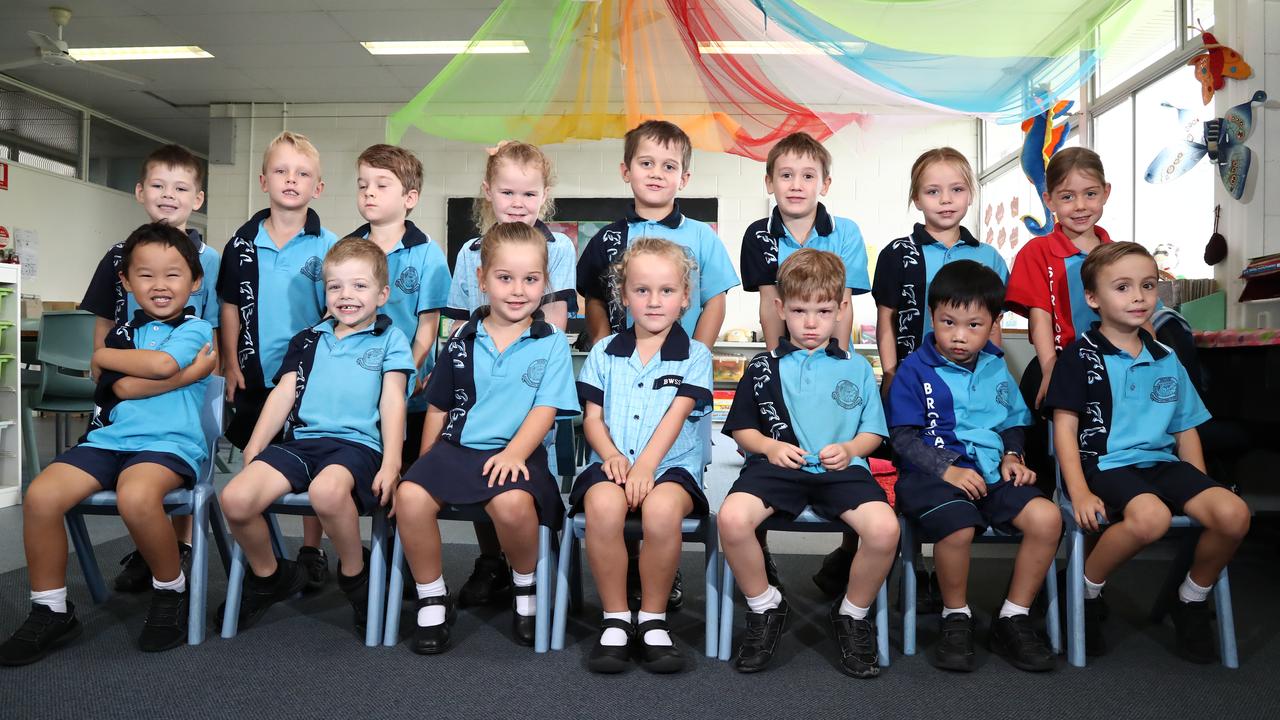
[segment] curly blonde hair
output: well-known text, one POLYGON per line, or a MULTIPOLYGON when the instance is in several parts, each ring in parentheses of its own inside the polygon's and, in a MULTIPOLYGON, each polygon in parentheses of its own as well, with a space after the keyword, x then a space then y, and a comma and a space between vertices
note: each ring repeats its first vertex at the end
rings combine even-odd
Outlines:
POLYGON ((674 266, 686 292, 690 292, 692 288, 692 277, 696 269, 696 262, 687 252, 683 246, 666 239, 647 237, 642 237, 634 240, 615 264, 609 269, 611 290, 615 300, 620 304, 625 286, 628 266, 639 255, 653 255, 668 260, 674 266))

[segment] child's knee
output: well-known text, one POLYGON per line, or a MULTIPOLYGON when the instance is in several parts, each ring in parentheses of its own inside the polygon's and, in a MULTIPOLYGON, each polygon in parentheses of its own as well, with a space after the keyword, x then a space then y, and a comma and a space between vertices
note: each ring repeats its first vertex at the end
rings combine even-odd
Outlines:
POLYGON ((510 527, 521 526, 537 519, 536 509, 532 497, 527 493, 519 491, 513 491, 500 494, 492 499, 489 503, 489 514, 496 524, 510 527))
POLYGON ((750 540, 754 541, 756 528, 758 524, 750 512, 739 504, 726 502, 717 515, 717 522, 721 539, 733 543, 750 540))
POLYGON ((249 484, 241 480, 242 475, 238 477, 224 488, 219 500, 222 511, 229 521, 239 523, 248 521, 261 512, 255 505, 253 494, 250 489, 249 484))
POLYGON ((117 507, 121 516, 125 518, 139 516, 158 511, 163 513, 163 500, 164 492, 151 487, 135 483, 121 483, 117 491, 117 507))
POLYGON ((882 551, 893 552, 899 543, 900 528, 897 519, 892 510, 887 509, 882 513, 878 512, 864 518, 856 529, 859 539, 859 552, 864 548, 873 552, 882 551))
POLYGON ((1243 539, 1251 526, 1251 515, 1247 504, 1241 499, 1234 495, 1229 495, 1223 502, 1219 503, 1212 514, 1211 528, 1217 532, 1238 540, 1243 539))
POLYGON ((318 514, 330 514, 338 511, 349 505, 353 505, 351 498, 351 491, 347 484, 331 477, 319 477, 308 486, 308 493, 312 506, 318 514))
POLYGON ((1062 522, 1061 511, 1050 500, 1038 498, 1028 503, 1021 514, 1021 521, 1019 529, 1025 538, 1044 541, 1056 541, 1061 537, 1062 529, 1062 522))
POLYGON ((940 539, 934 544, 953 549, 968 548, 972 543, 976 532, 974 527, 968 526, 955 531, 940 539))
POLYGON ((674 502, 647 500, 642 507, 641 516, 644 535, 646 539, 671 537, 673 533, 678 538, 680 534, 680 529, 684 514, 674 502))
POLYGON ((587 516, 588 533, 594 530, 600 533, 609 534, 621 532, 628 510, 624 495, 620 492, 610 492, 602 483, 588 491, 583 501, 583 508, 587 516))
POLYGON ((39 476, 29 487, 23 499, 23 511, 24 521, 56 519, 60 522, 62 516, 75 504, 63 493, 56 483, 48 481, 41 482, 39 476))
POLYGON ((1169 530, 1172 518, 1171 512, 1158 500, 1153 497, 1149 502, 1136 501, 1132 502, 1125 508, 1123 522, 1135 539, 1144 545, 1153 543, 1165 536, 1169 530))

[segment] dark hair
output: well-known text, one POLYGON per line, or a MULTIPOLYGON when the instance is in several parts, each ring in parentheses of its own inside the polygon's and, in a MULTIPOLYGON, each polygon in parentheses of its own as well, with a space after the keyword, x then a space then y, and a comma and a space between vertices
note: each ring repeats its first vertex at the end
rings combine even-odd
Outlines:
POLYGON ((624 154, 623 163, 629 166, 637 151, 641 140, 648 139, 668 149, 679 151, 681 155, 681 173, 690 173, 692 146, 689 136, 678 126, 668 121, 658 120, 647 120, 624 134, 624 154))
POLYGON ((1053 155, 1046 167, 1046 189, 1052 194, 1055 189, 1065 182, 1070 173, 1077 170, 1095 179, 1105 186, 1106 180, 1103 165, 1099 155, 1091 149, 1080 147, 1064 148, 1053 155))
POLYGON ((126 276, 130 267, 133 252, 138 246, 148 244, 158 244, 177 249, 191 270, 193 280, 202 279, 203 271, 198 250, 186 233, 164 222, 143 224, 132 232, 123 245, 120 273, 126 276))
MULTIPOLYGON (((404 148, 387 144, 375 144, 365 149, 358 157, 356 162, 357 170, 361 164, 367 165, 371 168, 385 170, 392 173, 402 185, 402 192, 406 194, 411 191, 421 191, 423 179, 423 166, 416 156, 410 151, 404 148)), ((406 212, 406 216, 411 213, 411 209, 406 212)))
POLYGON ((1105 268, 1110 266, 1127 256, 1134 255, 1143 257, 1151 261, 1155 266, 1155 260, 1146 248, 1135 242, 1122 241, 1109 243, 1098 246, 1091 251, 1081 265, 1081 276, 1084 289, 1090 292, 1095 292, 1099 273, 1105 268))
POLYGON ((153 165, 161 165, 167 168, 174 169, 189 170, 194 176, 198 191, 203 188, 204 178, 204 172, 200 160, 192 153, 184 147, 174 144, 168 144, 160 147, 150 153, 143 161, 140 172, 139 183, 145 183, 150 169, 153 165))
POLYGON ((932 313, 941 305, 949 305, 955 307, 967 307, 975 305, 986 308, 994 320, 1003 310, 1005 298, 1005 286, 997 273, 987 266, 972 260, 959 260, 946 264, 938 271, 928 289, 928 306, 932 313))

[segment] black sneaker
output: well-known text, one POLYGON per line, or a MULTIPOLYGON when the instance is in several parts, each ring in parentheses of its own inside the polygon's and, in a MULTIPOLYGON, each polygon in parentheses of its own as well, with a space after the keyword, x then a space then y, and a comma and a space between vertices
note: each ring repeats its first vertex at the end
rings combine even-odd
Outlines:
MULTIPOLYGON (((854 554, 840 545, 825 556, 818 572, 811 579, 826 598, 837 598, 846 592, 849 578, 851 565, 854 554)), ((766 562, 766 571, 770 565, 766 562)))
POLYGON ((1178 654, 1188 661, 1199 664, 1208 664, 1218 661, 1217 637, 1212 624, 1214 613, 1210 608, 1207 600, 1199 602, 1184 602, 1175 597, 1170 606, 1170 613, 1173 619, 1176 631, 1176 649, 1178 654))
POLYGON ((636 632, 635 625, 630 622, 615 618, 602 619, 600 637, 588 656, 587 663, 588 670, 595 673, 608 674, 614 674, 622 672, 631 666, 631 645, 634 640, 636 632), (605 631, 612 628, 622 629, 628 637, 627 644, 620 646, 604 645, 601 641, 605 631))
POLYGON ((325 551, 321 548, 303 545, 299 550, 295 562, 306 570, 306 583, 302 591, 309 593, 319 592, 329 580, 330 572, 325 551))
POLYGON ((636 629, 640 662, 644 669, 654 674, 667 674, 679 672, 684 666, 683 654, 676 646, 672 637, 672 645, 651 645, 645 642, 644 637, 649 630, 660 630, 667 631, 670 637, 670 627, 665 619, 652 619, 639 624, 636 629))
POLYGON ((418 598, 415 613, 415 630, 409 641, 410 649, 415 653, 425 655, 432 655, 442 653, 448 649, 450 638, 450 626, 456 621, 456 606, 451 594, 418 598), (416 611, 431 605, 445 605, 446 613, 445 620, 442 624, 427 626, 416 625, 416 611))
POLYGON ((169 590, 153 589, 151 604, 138 642, 141 652, 160 652, 178 647, 186 643, 188 630, 188 593, 169 590))
POLYGON ((992 624, 989 639, 991 651, 1004 657, 1015 667, 1024 671, 1037 672, 1049 671, 1055 668, 1056 662, 1054 654, 1040 634, 1034 627, 1028 614, 995 619, 992 624))
POLYGON ((970 615, 962 613, 954 613, 940 620, 940 637, 932 655, 932 665, 941 669, 963 672, 972 672, 976 667, 976 659, 973 638, 974 621, 970 615))
POLYGON ((775 652, 789 615, 789 606, 785 597, 779 606, 761 613, 747 612, 745 616, 746 622, 746 631, 745 636, 733 661, 734 669, 743 673, 753 673, 766 669, 775 652))
POLYGON ((82 626, 75 617, 73 604, 67 601, 67 611, 63 613, 54 612, 47 605, 32 603, 30 613, 21 627, 6 641, 0 645, 0 665, 11 666, 25 665, 42 660, 54 646, 73 640, 81 634, 82 626))
POLYGON ((836 642, 841 654, 840 670, 847 675, 861 679, 868 679, 878 677, 880 670, 878 663, 878 651, 874 625, 867 619, 856 620, 839 612, 839 603, 831 607, 830 616, 836 642))
MULTIPOLYGON (((152 573, 146 561, 138 550, 134 550, 122 558, 119 564, 124 567, 114 580, 114 587, 116 591, 126 593, 142 593, 152 589, 152 573)), ((181 566, 184 573, 190 575, 191 554, 192 550, 190 545, 179 541, 178 546, 181 566)))
POLYGON ((472 573, 458 592, 457 605, 463 608, 493 604, 506 600, 511 590, 511 570, 503 557, 482 555, 476 559, 472 573))
POLYGON ((780 574, 771 552, 767 546, 762 546, 762 550, 764 561, 766 576, 768 583, 778 589, 781 594, 785 592, 783 584, 780 578, 780 574))
POLYGON ((363 548, 364 565, 362 570, 358 575, 349 577, 342 573, 342 567, 340 558, 338 564, 338 584, 339 588, 347 598, 353 609, 353 624, 357 632, 363 634, 367 625, 369 569, 370 549, 363 548))
POLYGON ((1101 597, 1084 600, 1084 623, 1086 655, 1090 657, 1100 657, 1108 651, 1104 633, 1104 622, 1108 613, 1106 604, 1101 597))
MULTIPOLYGON (((298 563, 282 559, 277 559, 277 571, 271 576, 263 578, 248 572, 244 582, 237 627, 239 631, 244 631, 257 622, 273 604, 290 598, 303 591, 308 581, 307 571, 298 563)), ((220 619, 225 615, 225 602, 217 610, 220 619)))
POLYGON ((667 611, 676 611, 680 610, 683 604, 684 595, 682 573, 677 568, 673 581, 667 605, 667 611))

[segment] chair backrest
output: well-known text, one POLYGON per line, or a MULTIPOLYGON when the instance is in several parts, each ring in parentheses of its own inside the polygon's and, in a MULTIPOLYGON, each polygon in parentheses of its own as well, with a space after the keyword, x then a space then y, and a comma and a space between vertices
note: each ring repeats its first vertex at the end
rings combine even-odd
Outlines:
POLYGON ((205 391, 201 409, 201 423, 203 433, 209 453, 198 477, 198 482, 212 482, 214 463, 214 456, 217 450, 217 442, 222 433, 223 424, 225 379, 216 375, 211 375, 206 382, 205 391))
POLYGON ((93 334, 96 317, 87 311, 64 311, 62 312, 46 312, 41 315, 37 352, 37 358, 42 364, 49 363, 68 369, 83 372, 89 372, 93 350, 93 334))

